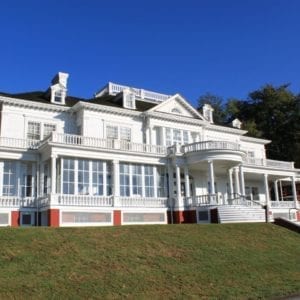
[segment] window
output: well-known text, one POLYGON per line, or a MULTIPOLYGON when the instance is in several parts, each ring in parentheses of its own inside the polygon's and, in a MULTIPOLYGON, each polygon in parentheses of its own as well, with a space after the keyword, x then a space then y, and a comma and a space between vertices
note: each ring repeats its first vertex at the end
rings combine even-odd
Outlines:
POLYGON ((41 134, 41 128, 40 123, 36 122, 28 122, 27 137, 29 139, 36 140, 40 140, 41 134))
POLYGON ((106 163, 106 195, 112 195, 112 182, 111 169, 111 165, 108 163, 106 163))
POLYGON ((146 166, 144 167, 145 177, 145 196, 148 197, 154 197, 154 178, 153 167, 151 166, 146 166))
POLYGON ((89 161, 87 160, 78 160, 78 194, 82 194, 85 195, 89 194, 89 161))
POLYGON ((118 139, 118 126, 107 125, 106 128, 106 135, 108 139, 118 139))
POLYGON ((173 129, 173 144, 178 143, 176 144, 181 144, 181 130, 175 129, 173 129))
POLYGON ((6 161, 4 162, 3 177, 3 186, 2 195, 5 196, 12 196, 16 195, 16 166, 14 162, 6 161))
POLYGON ((123 196, 130 196, 130 178, 129 165, 127 164, 120 164, 120 195, 123 196))
POLYGON ((56 130, 56 125, 54 124, 44 124, 43 129, 43 139, 44 139, 50 135, 51 133, 52 132, 56 130))
POLYGON ((188 144, 189 142, 189 135, 188 131, 185 131, 184 129, 183 134, 183 144, 188 144))
POLYGON ((32 177, 33 179, 32 170, 32 165, 31 163, 25 164, 22 163, 21 166, 21 197, 29 197, 33 196, 32 183, 32 177))
POLYGON ((157 196, 160 197, 166 197, 167 195, 167 179, 166 168, 164 167, 157 167, 157 196))
POLYGON ((48 194, 50 193, 50 189, 49 174, 49 169, 48 164, 45 164, 44 167, 44 176, 43 187, 43 191, 44 195, 48 194))
POLYGON ((103 162, 99 161, 93 161, 92 164, 92 179, 93 185, 92 187, 93 195, 103 195, 103 162))
POLYGON ((177 108, 173 108, 171 111, 172 113, 177 114, 181 114, 181 111, 177 108))
POLYGON ((75 161, 72 159, 64 159, 63 162, 63 194, 74 194, 75 192, 75 188, 74 190, 75 184, 75 161))
POLYGON ((124 107, 126 108, 135 109, 135 95, 132 93, 131 93, 124 95, 125 97, 125 103, 124 107))
POLYGON ((132 194, 134 195, 138 195, 142 196, 143 193, 142 188, 142 169, 141 165, 132 165, 132 194))
POLYGON ((121 127, 120 130, 120 139, 123 140, 127 141, 131 141, 131 129, 127 127, 121 127))
POLYGON ((171 146, 172 144, 172 135, 171 130, 170 128, 166 128, 166 146, 171 146))
POLYGON ((57 90, 59 91, 55 91, 54 94, 54 102, 61 103, 63 98, 63 94, 61 90, 57 90))

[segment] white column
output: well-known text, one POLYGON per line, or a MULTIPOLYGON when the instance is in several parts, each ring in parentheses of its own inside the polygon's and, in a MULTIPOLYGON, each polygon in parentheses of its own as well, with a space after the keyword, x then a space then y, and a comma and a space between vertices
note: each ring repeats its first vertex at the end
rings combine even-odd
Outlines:
POLYGON ((188 167, 186 164, 184 167, 185 186, 185 197, 188 198, 190 197, 190 187, 189 172, 188 167))
POLYGON ((119 197, 120 184, 119 175, 119 161, 117 160, 113 160, 113 192, 113 196, 115 197, 119 197))
POLYGON ((296 187, 295 177, 293 176, 291 177, 292 183, 292 187, 293 199, 295 203, 295 208, 298 208, 297 194, 296 187))
POLYGON ((233 192, 234 194, 233 185, 233 179, 232 177, 233 173, 232 169, 230 169, 228 170, 229 182, 229 189, 230 197, 231 199, 233 192))
POLYGON ((45 183, 44 182, 45 172, 44 174, 45 170, 44 167, 45 163, 44 162, 40 162, 39 170, 40 174, 39 173, 40 180, 39 185, 40 187, 38 196, 43 196, 44 194, 44 187, 45 183))
POLYGON ((34 197, 38 195, 35 195, 35 191, 37 186, 37 182, 39 182, 35 179, 37 179, 36 173, 37 175, 37 162, 34 162, 33 161, 31 170, 32 178, 31 195, 31 197, 34 197))
POLYGON ((245 185, 244 176, 243 167, 241 164, 239 167, 240 183, 240 190, 242 195, 244 196, 245 194, 245 185))
POLYGON ((268 178, 268 174, 264 174, 264 182, 265 190, 266 206, 266 221, 269 222, 270 220, 269 212, 270 206, 270 197, 269 193, 268 178))
POLYGON ((238 168, 236 168, 238 167, 234 168, 234 172, 235 186, 235 192, 236 194, 240 194, 240 188, 239 179, 238 168))
POLYGON ((181 194, 181 184, 180 169, 179 165, 176 164, 175 168, 176 172, 176 183, 177 199, 177 206, 179 207, 183 206, 181 194))
POLYGON ((152 137, 153 131, 153 127, 149 126, 149 144, 151 144, 152 146, 153 142, 153 135, 152 137))
POLYGON ((165 131, 165 127, 161 127, 161 145, 165 146, 166 144, 166 138, 165 131))
POLYGON ((104 196, 108 196, 107 187, 107 169, 108 171, 107 163, 109 162, 103 162, 103 194, 104 196))
POLYGON ((56 176, 57 178, 56 169, 56 162, 57 156, 55 155, 51 155, 51 194, 55 194, 56 192, 56 176))
POLYGON ((210 187, 211 189, 210 194, 215 194, 215 185, 214 172, 214 168, 213 161, 208 161, 208 169, 209 175, 210 187))
POLYGON ((157 187, 158 189, 157 185, 158 183, 157 174, 158 176, 157 171, 157 167, 155 166, 151 167, 153 168, 153 172, 154 188, 154 196, 156 199, 158 195, 157 194, 157 187))
POLYGON ((173 171, 174 173, 171 163, 169 163, 168 166, 168 184, 169 194, 169 198, 173 198, 174 196, 174 186, 173 171))
POLYGON ((279 199, 278 186, 278 184, 277 186, 278 180, 275 180, 274 183, 274 187, 275 199, 278 203, 279 199))

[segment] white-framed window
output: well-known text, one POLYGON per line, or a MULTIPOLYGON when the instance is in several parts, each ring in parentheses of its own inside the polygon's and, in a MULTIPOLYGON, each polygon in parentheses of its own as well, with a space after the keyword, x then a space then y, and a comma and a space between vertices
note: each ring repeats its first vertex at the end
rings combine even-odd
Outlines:
POLYGON ((129 93, 125 95, 124 100, 125 104, 124 102, 124 107, 126 108, 135 109, 136 105, 135 104, 136 99, 135 94, 131 93, 129 93))
POLYGON ((188 144, 189 142, 189 132, 185 130, 168 128, 165 128, 165 132, 166 146, 171 146, 175 144, 175 143, 180 144, 188 144))
POLYGON ((54 102, 57 103, 62 103, 63 99, 63 94, 62 90, 56 90, 54 93, 54 102))
POLYGON ((131 141, 131 128, 125 127, 120 127, 120 140, 131 141))
POLYGON ((56 130, 56 125, 54 124, 44 123, 43 126, 43 139, 44 139, 48 136, 54 131, 56 130))
POLYGON ((62 169, 62 174, 63 178, 62 183, 62 190, 63 194, 93 195, 107 196, 111 195, 112 191, 111 182, 111 174, 110 165, 105 161, 95 160, 73 159, 63 158, 62 169))
POLYGON ((157 174, 156 176, 157 182, 157 197, 166 197, 168 196, 167 183, 167 174, 165 166, 160 166, 156 167, 156 169, 157 174))
POLYGON ((29 197, 33 196, 33 183, 32 164, 30 163, 21 163, 21 197, 29 197))
POLYGON ((92 164, 92 182, 93 186, 92 187, 92 191, 93 195, 103 195, 103 187, 104 183, 103 172, 103 162, 101 161, 93 161, 92 164))
POLYGON ((89 193, 89 161, 87 160, 78 160, 78 185, 77 190, 78 188, 78 194, 88 195, 89 193))
POLYGON ((131 128, 129 127, 120 126, 116 125, 107 125, 106 128, 106 135, 107 139, 118 139, 126 141, 131 141, 131 128))
POLYGON ((28 121, 27 134, 27 139, 38 140, 40 140, 41 134, 41 124, 38 122, 34 122, 30 121, 29 123, 28 121))
POLYGON ((148 197, 154 197, 154 179, 153 166, 146 166, 144 167, 145 185, 145 196, 148 197))
POLYGON ((73 159, 64 159, 63 162, 63 194, 75 194, 75 160, 73 159))
POLYGON ((135 164, 131 166, 132 170, 132 193, 133 195, 137 195, 142 196, 143 194, 142 174, 142 166, 137 164, 136 166, 135 164))
POLYGON ((121 165, 120 163, 120 195, 123 196, 130 196, 130 166, 131 165, 122 163, 121 165))
POLYGON ((3 171, 3 180, 2 195, 5 196, 15 196, 16 194, 16 166, 15 162, 7 161, 4 162, 3 171))
POLYGON ((106 127, 106 137, 109 139, 118 139, 118 126, 108 125, 106 127))

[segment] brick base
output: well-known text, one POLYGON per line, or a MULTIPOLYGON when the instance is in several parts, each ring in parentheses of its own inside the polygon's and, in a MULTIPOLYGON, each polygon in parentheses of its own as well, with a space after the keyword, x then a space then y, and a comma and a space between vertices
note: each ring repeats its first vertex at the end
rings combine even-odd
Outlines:
POLYGON ((60 226, 59 213, 59 209, 49 209, 48 212, 48 226, 53 227, 58 227, 60 226))
POLYGON ((18 211, 11 211, 11 225, 12 227, 16 227, 20 226, 20 212, 18 211))
POLYGON ((113 213, 113 225, 116 226, 120 226, 122 222, 121 221, 121 210, 115 210, 113 213))

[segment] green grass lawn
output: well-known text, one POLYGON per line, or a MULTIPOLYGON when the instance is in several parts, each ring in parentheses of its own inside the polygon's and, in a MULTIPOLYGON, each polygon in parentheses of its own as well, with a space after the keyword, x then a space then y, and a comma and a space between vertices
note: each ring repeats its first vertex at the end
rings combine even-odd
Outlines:
POLYGON ((300 235, 283 228, 269 224, 243 224, 215 225, 206 225, 131 226, 98 228, 0 228, 0 299, 47 299, 51 298, 58 299, 118 298, 143 299, 187 298, 202 299, 262 299, 300 293, 300 235))

